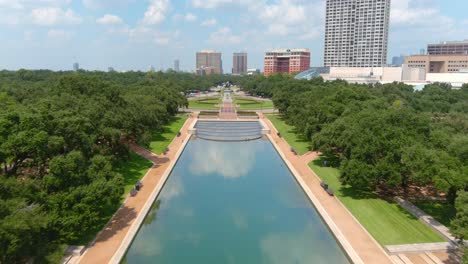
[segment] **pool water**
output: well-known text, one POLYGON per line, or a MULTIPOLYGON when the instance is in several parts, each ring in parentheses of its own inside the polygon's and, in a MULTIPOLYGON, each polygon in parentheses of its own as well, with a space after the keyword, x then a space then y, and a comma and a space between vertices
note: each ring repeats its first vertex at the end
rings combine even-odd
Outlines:
POLYGON ((336 264, 349 263, 348 259, 289 170, 270 142, 265 139, 243 142, 218 142, 192 138, 186 147, 128 250, 122 263, 204 263, 282 263, 332 263, 336 264))

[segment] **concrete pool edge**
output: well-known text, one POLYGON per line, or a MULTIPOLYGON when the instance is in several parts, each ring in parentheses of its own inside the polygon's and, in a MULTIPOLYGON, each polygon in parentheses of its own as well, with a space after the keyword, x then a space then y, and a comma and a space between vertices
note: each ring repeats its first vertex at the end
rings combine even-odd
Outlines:
MULTIPOLYGON (((362 247, 356 250, 345 234, 350 232, 343 232, 338 225, 333 219, 333 209, 331 216, 327 210, 327 202, 324 207, 321 200, 315 195, 314 186, 311 186, 308 177, 309 173, 305 173, 301 165, 294 162, 295 158, 289 159, 285 152, 287 150, 275 141, 275 138, 271 133, 266 136, 301 188, 319 215, 333 237, 349 260, 354 263, 365 263, 361 257, 362 252, 362 247), (299 165, 298 169, 294 164, 299 165)), ((186 120, 190 123, 187 129, 187 133, 173 158, 168 166, 165 170, 156 186, 148 197, 139 213, 130 227, 124 238, 119 244, 118 250, 113 254, 109 263, 120 263, 141 227, 142 223, 159 195, 180 158, 195 131, 193 129, 197 122, 203 122, 209 120, 199 120, 196 118, 186 120)), ((345 210, 353 219, 379 247, 386 256, 385 252, 367 231, 344 206, 342 206, 345 210)), ((265 128, 269 128, 274 132, 275 128, 271 123, 261 119, 257 121, 265 128)), ((226 122, 243 122, 240 120, 226 120, 226 122)), ((315 173, 311 172, 317 177, 315 173)))
MULTIPOLYGON (((156 200, 161 191, 170 175, 173 169, 183 152, 191 137, 191 133, 187 133, 187 134, 173 159, 170 164, 166 169, 163 175, 151 194, 148 198, 140 212, 125 236, 118 249, 109 262, 113 264, 119 264, 124 257, 134 238, 138 232, 151 207, 156 200)), ((192 121, 192 124, 188 127, 193 127, 198 120, 194 118, 189 118, 186 122, 192 121)))
POLYGON ((330 230, 335 239, 340 245, 349 259, 355 264, 364 264, 364 263, 352 246, 332 219, 328 214, 325 209, 321 204, 291 163, 284 154, 281 149, 273 139, 271 135, 267 135, 268 139, 275 149, 294 177, 297 182, 300 186, 317 211, 322 219, 330 230))

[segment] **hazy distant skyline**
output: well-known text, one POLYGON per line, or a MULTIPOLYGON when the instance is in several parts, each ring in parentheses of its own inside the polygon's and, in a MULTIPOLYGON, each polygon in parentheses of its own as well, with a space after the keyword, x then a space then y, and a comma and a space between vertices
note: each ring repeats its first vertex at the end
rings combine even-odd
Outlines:
MULTIPOLYGON (((243 51, 249 53, 249 68, 263 68, 263 55, 266 50, 274 48, 309 48, 311 52, 311 65, 319 66, 323 65, 323 49, 325 0, 144 0, 0 0, 0 69, 17 69, 21 68, 63 70, 71 70, 74 62, 78 62, 81 68, 92 70, 105 70, 109 67, 119 70, 147 70, 151 64, 158 70, 173 67, 174 59, 179 59, 181 70, 188 71, 195 70, 195 53, 200 50, 209 49, 222 52, 224 71, 231 72, 233 52, 243 51)), ((465 15, 468 5, 467 0, 392 0, 392 6, 388 57, 404 54, 416 54, 429 43, 444 41, 468 39, 468 20, 465 15)))

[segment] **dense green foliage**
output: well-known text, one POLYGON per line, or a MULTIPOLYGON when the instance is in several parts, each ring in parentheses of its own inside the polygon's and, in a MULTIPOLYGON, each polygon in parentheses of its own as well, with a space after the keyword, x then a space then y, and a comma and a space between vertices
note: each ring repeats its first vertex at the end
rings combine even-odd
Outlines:
MULTIPOLYGON (((468 192, 461 192, 456 201, 455 206, 457 211, 457 215, 452 222, 451 229, 452 233, 460 240, 468 240, 468 192)), ((466 245, 462 248, 464 249, 463 263, 468 263, 468 248, 466 245)))
POLYGON ((189 89, 207 88, 216 81, 201 78, 189 74, 128 72, 124 73, 81 72, 77 73, 21 70, 17 72, 0 71, 0 263, 46 262, 47 255, 63 244, 82 243, 93 237, 119 206, 124 189, 123 170, 118 165, 130 157, 123 140, 137 141, 148 146, 155 131, 160 131, 177 112, 180 106, 187 106, 187 100, 181 95, 189 89))
POLYGON ((268 78, 260 76, 245 79, 240 83, 248 92, 272 97, 274 103, 289 124, 311 141, 313 148, 326 154, 342 172, 340 179, 342 183, 347 184, 364 193, 379 191, 391 192, 398 189, 407 190, 409 186, 434 186, 447 195, 449 201, 453 204, 457 191, 468 189, 468 85, 456 90, 445 84, 429 84, 421 91, 414 91, 412 87, 401 83, 366 85, 350 84, 343 81, 325 82, 320 78, 309 81, 303 80, 295 80, 285 75, 276 75, 268 78))

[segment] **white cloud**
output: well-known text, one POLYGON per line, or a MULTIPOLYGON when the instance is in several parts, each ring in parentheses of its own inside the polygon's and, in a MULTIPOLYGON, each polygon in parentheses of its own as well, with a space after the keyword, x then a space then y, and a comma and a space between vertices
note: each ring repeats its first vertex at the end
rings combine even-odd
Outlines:
POLYGON ((203 144, 194 144, 195 154, 191 156, 190 170, 194 175, 203 176, 214 175, 223 177, 227 179, 236 179, 247 175, 255 163, 257 150, 255 146, 248 142, 229 145, 221 145, 216 142, 208 141, 204 141, 203 144), (204 155, 200 155, 197 153, 204 153, 204 155))
POLYGON ((393 0, 391 10, 391 20, 392 25, 399 26, 403 26, 407 29, 409 25, 412 26, 426 26, 430 27, 442 24, 451 24, 454 22, 451 18, 441 15, 439 11, 435 8, 428 6, 424 3, 424 5, 418 6, 416 1, 412 0, 393 0))
POLYGON ((221 28, 217 31, 211 34, 209 38, 209 42, 213 44, 238 44, 244 41, 243 37, 234 35, 232 31, 229 27, 224 27, 222 28, 221 28))
POLYGON ((63 30, 52 29, 47 32, 47 36, 50 38, 61 39, 69 39, 72 35, 71 33, 63 30))
POLYGON ((0 0, 0 8, 18 9, 20 9, 24 8, 20 1, 8 0, 0 0))
POLYGON ((123 20, 119 17, 115 15, 107 14, 102 17, 96 20, 96 21, 98 24, 107 25, 111 25, 122 24, 123 22, 123 20))
POLYGON ((194 22, 198 20, 198 17, 192 13, 188 13, 184 15, 182 14, 175 14, 173 17, 174 20, 177 21, 181 21, 194 22))
POLYGON ((214 19, 208 19, 203 21, 200 25, 204 27, 209 27, 217 25, 217 20, 213 18, 214 19))
MULTIPOLYGON (((276 1, 256 0, 192 0, 191 2, 194 7, 207 9, 222 8, 230 6, 236 6, 245 10, 245 18, 243 22, 249 27, 254 28, 262 27, 261 34, 265 35, 282 36, 288 35, 302 40, 307 39, 313 39, 319 37, 321 31, 317 31, 318 27, 323 28, 325 5, 323 0, 280 0, 276 1)), ((206 26, 211 25, 202 23, 201 26, 206 26)))
POLYGON ((197 20, 197 16, 193 15, 195 14, 189 13, 185 15, 185 20, 189 22, 193 22, 197 20))
POLYGON ((82 20, 74 11, 70 9, 64 10, 60 8, 56 7, 49 7, 45 8, 41 8, 33 9, 31 12, 32 23, 39 25, 46 26, 54 25, 59 24, 63 25, 64 24, 79 24, 82 20))
POLYGON ((306 10, 307 6, 300 4, 295 4, 290 0, 282 0, 276 4, 264 5, 264 11, 259 13, 259 17, 266 22, 277 21, 284 24, 289 25, 298 24, 307 22, 308 18, 306 14, 306 10))
POLYGON ((169 44, 171 39, 167 36, 159 36, 155 38, 155 43, 159 45, 167 45, 169 44))
POLYGON ((149 6, 144 15, 143 22, 144 23, 150 25, 158 24, 164 21, 166 17, 167 12, 168 12, 170 7, 170 3, 169 0, 152 0, 149 6))
POLYGON ((236 5, 241 6, 252 5, 262 1, 256 0, 191 0, 192 5, 197 8, 201 8, 208 9, 216 8, 227 5, 236 5))
POLYGON ((95 10, 100 9, 109 9, 119 7, 123 7, 127 6, 133 2, 135 2, 135 0, 82 0, 83 5, 87 8, 95 10))

